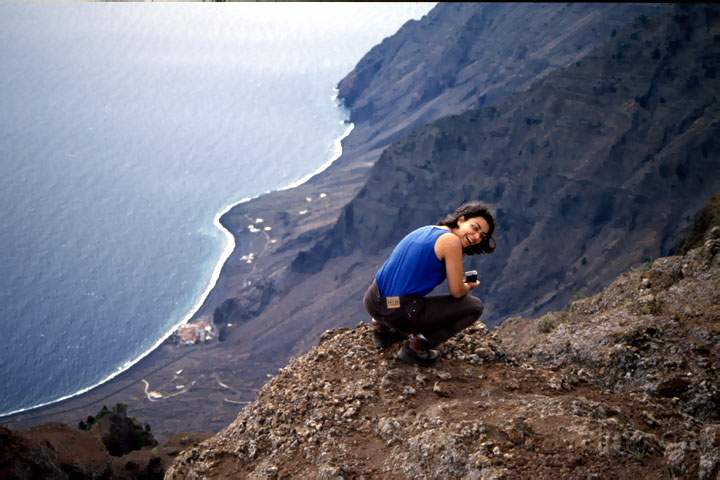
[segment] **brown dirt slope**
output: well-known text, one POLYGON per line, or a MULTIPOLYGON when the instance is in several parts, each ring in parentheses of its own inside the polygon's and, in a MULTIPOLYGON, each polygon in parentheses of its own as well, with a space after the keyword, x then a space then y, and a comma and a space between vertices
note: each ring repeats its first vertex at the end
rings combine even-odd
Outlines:
POLYGON ((444 345, 443 358, 435 368, 423 369, 402 364, 394 358, 394 349, 378 352, 373 345, 368 325, 326 332, 313 350, 291 362, 263 387, 257 400, 242 411, 229 427, 205 442, 180 454, 165 478, 365 478, 463 478, 470 479, 531 478, 687 478, 716 479, 720 473, 720 381, 718 370, 720 349, 720 227, 710 231, 703 245, 684 256, 667 257, 620 276, 608 289, 592 297, 574 302, 567 310, 536 319, 516 318, 491 333, 478 324, 444 345))

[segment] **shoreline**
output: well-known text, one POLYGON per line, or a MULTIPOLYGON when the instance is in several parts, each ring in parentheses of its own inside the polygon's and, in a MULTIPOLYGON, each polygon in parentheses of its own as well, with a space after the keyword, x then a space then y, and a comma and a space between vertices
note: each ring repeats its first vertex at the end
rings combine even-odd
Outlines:
MULTIPOLYGON (((302 185, 331 166, 343 153, 342 142, 352 131, 355 125, 347 120, 340 122, 347 126, 343 133, 334 141, 334 148, 331 158, 313 171, 282 187, 238 200, 227 205, 215 214, 212 224, 225 236, 225 245, 214 267, 207 285, 196 301, 179 322, 175 324, 172 328, 150 347, 139 355, 124 363, 110 374, 98 382, 75 392, 50 401, 0 414, 0 419, 60 403, 66 400, 78 397, 90 391, 107 383, 128 370, 137 364, 160 347, 179 327, 189 322, 202 307, 210 294, 217 284, 223 267, 234 251, 236 246, 235 237, 220 221, 223 216, 237 206, 273 192, 289 190, 302 185)), ((349 112, 338 99, 337 88, 331 100, 349 118, 349 112)))

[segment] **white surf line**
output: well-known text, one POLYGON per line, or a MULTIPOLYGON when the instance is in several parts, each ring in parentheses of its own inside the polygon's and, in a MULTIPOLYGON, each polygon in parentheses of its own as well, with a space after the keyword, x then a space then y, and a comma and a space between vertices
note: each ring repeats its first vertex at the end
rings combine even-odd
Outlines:
POLYGON ((342 155, 342 148, 341 141, 351 133, 354 128, 354 123, 350 123, 341 137, 334 143, 334 154, 331 159, 323 164, 313 172, 306 175, 286 186, 277 190, 280 191, 288 190, 299 186, 307 182, 311 178, 327 169, 333 163, 342 155))
POLYGON ((245 405, 251 403, 250 401, 239 401, 231 400, 227 398, 223 398, 223 401, 232 404, 245 405))
MULTIPOLYGON (((0 413, 0 418, 24 412, 54 404, 83 394, 113 379, 139 362, 151 353, 173 334, 178 327, 188 322, 201 307, 209 294, 215 286, 219 278, 223 266, 234 250, 236 245, 234 235, 220 223, 220 218, 236 206, 248 202, 261 196, 273 192, 269 190, 263 193, 250 197, 246 197, 236 202, 229 204, 216 214, 213 220, 215 227, 223 233, 226 243, 218 261, 215 266, 209 282, 205 289, 191 308, 182 319, 178 322, 164 335, 150 347, 133 359, 125 362, 111 373, 96 383, 72 393, 53 400, 4 413, 0 413)), ((342 142, 354 128, 354 124, 350 123, 344 133, 335 143, 335 148, 333 157, 312 173, 305 176, 298 180, 276 190, 281 191, 297 187, 304 183, 315 175, 320 173, 326 169, 342 155, 342 142)), ((340 107, 337 100, 337 89, 334 89, 335 94, 332 98, 333 102, 340 107)))

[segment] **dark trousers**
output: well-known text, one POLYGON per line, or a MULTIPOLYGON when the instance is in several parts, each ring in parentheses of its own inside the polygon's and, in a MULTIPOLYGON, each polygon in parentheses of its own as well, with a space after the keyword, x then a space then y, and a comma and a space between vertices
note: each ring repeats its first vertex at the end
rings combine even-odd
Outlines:
POLYGON ((400 308, 388 309, 385 299, 381 296, 374 280, 364 295, 364 305, 368 313, 381 324, 405 334, 422 334, 430 343, 432 347, 436 346, 476 322, 480 317, 483 311, 483 302, 470 294, 458 299, 450 295, 424 297, 402 297, 400 308))

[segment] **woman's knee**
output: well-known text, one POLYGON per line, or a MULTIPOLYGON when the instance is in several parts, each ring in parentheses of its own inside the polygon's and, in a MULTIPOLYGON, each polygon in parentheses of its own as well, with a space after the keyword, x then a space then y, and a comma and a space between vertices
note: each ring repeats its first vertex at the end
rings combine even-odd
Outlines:
POLYGON ((469 313, 469 315, 475 318, 475 320, 479 319, 482 314, 484 309, 484 305, 482 301, 478 298, 472 295, 468 295, 464 298, 466 298, 467 306, 469 313))
POLYGON ((462 311, 457 311, 457 316, 453 323, 446 329, 445 336, 447 338, 458 333, 474 324, 479 320, 484 308, 482 301, 475 297, 470 295, 463 298, 463 306, 462 311))

